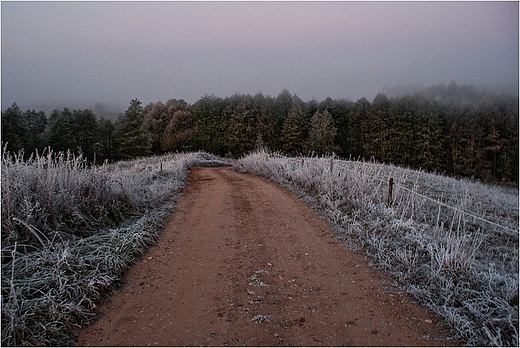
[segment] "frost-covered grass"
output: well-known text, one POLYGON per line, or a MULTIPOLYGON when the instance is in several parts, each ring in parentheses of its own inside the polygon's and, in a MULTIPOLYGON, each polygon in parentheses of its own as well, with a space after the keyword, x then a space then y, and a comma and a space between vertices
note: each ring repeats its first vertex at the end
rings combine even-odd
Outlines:
POLYGON ((22 154, 11 154, 5 151, 2 154, 1 174, 2 272, 2 345, 35 345, 40 346, 73 344, 72 329, 85 324, 93 318, 96 305, 113 287, 132 263, 154 242, 171 215, 190 168, 194 166, 231 164, 225 160, 203 153, 177 154, 89 167, 84 158, 65 153, 47 153, 24 160, 22 154))
POLYGON ((425 306, 434 310, 452 330, 453 338, 472 346, 518 346, 518 305, 519 225, 518 190, 501 188, 382 164, 324 158, 289 158, 261 151, 240 159, 235 165, 236 170, 266 177, 294 191, 318 209, 334 227, 339 238, 356 251, 363 250, 375 266, 393 277, 402 287, 425 306), (392 200, 388 201, 389 177, 394 179, 392 200))

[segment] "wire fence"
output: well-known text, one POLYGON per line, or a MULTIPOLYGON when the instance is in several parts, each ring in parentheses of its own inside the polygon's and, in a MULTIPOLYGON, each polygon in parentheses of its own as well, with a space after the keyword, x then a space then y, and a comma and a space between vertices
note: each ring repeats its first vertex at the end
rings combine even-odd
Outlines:
MULTIPOLYGON (((519 237, 519 230, 517 229, 515 230, 497 223, 460 209, 431 198, 418 192, 412 190, 404 186, 394 183, 389 184, 394 185, 399 187, 399 188, 409 192, 424 199, 425 199, 452 210, 464 215, 468 216, 480 221, 484 222, 512 233, 507 234, 517 238, 519 237)), ((389 196, 389 201, 393 200, 389 196)))
MULTIPOLYGON (((380 191, 378 195, 382 204, 386 202, 387 206, 392 206, 395 202, 395 198, 400 194, 399 190, 403 190, 412 195, 419 197, 436 205, 450 210, 454 212, 492 226, 501 230, 501 233, 516 239, 520 238, 520 232, 518 227, 512 228, 460 208, 446 203, 410 188, 399 182, 403 180, 392 176, 399 170, 413 172, 419 175, 424 173, 397 167, 395 167, 387 172, 379 172, 380 176, 378 177, 370 174, 368 170, 363 174, 374 182, 380 182, 375 189, 380 191), (394 187, 399 189, 395 191, 394 187)), ((327 166, 331 174, 334 169, 350 171, 360 168, 355 167, 349 168, 349 165, 354 166, 358 164, 362 164, 366 166, 381 166, 378 163, 372 162, 345 160, 330 158, 302 157, 297 159, 280 155, 276 155, 276 157, 288 160, 294 165, 303 167, 307 163, 314 161, 320 161, 323 166, 327 166)), ((445 180, 453 180, 446 177, 445 180)), ((445 194, 452 194, 449 191, 445 194)), ((414 188, 416 187, 416 183, 414 183, 414 188)))

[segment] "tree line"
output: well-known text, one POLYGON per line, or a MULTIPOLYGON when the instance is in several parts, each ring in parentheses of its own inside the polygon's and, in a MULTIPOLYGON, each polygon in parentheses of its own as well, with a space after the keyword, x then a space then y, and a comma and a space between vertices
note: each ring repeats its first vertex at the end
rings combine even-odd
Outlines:
POLYGON ((54 110, 48 118, 43 111, 28 110, 24 112, 14 102, 2 115, 2 141, 11 153, 24 149, 31 152, 35 149, 41 152, 48 146, 56 151, 70 150, 83 153, 90 161, 116 160, 169 152, 202 150, 223 156, 237 157, 259 148, 266 148, 289 155, 308 154, 335 154, 341 157, 373 159, 382 162, 478 179, 488 182, 518 182, 519 171, 518 96, 492 94, 469 85, 458 85, 453 82, 447 86, 443 84, 432 86, 412 95, 402 95, 389 98, 384 94, 378 94, 371 102, 364 97, 355 101, 326 99, 322 101, 313 100, 305 102, 285 89, 277 96, 238 94, 224 98, 206 95, 191 105, 184 101, 175 99, 143 105, 138 99, 132 100, 127 110, 114 122, 95 115, 92 110, 54 110))

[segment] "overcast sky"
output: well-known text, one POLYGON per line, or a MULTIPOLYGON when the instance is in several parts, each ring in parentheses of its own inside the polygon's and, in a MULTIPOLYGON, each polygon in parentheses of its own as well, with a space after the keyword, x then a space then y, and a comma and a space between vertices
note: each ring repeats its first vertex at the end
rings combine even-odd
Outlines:
POLYGON ((115 103, 126 107, 133 98, 139 98, 144 104, 176 98, 193 103, 206 94, 226 97, 238 92, 276 96, 285 88, 305 100, 322 100, 328 97, 355 100, 363 96, 370 100, 387 85, 433 84, 450 82, 518 86, 519 14, 518 2, 9 2, 1 1, 1 63, 2 111, 15 100, 23 110, 50 103, 55 107, 74 107, 79 103, 115 103))

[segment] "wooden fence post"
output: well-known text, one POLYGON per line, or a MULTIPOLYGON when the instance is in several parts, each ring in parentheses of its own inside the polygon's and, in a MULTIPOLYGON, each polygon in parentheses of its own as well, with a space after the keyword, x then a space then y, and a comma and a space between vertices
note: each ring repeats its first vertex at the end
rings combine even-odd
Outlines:
POLYGON ((389 179, 388 195, 388 199, 387 203, 388 207, 392 206, 393 200, 393 179, 392 177, 390 178, 389 179))
POLYGON ((332 174, 333 168, 333 158, 331 158, 330 161, 330 171, 332 174))

